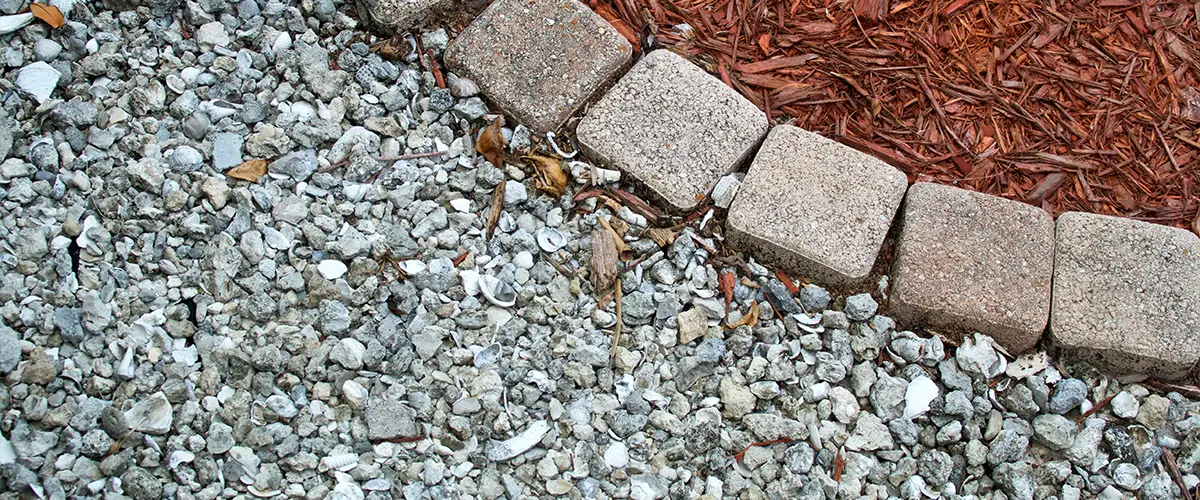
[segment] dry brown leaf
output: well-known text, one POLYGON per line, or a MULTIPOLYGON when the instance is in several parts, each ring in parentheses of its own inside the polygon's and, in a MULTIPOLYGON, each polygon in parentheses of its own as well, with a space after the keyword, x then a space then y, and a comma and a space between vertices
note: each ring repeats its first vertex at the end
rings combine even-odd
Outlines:
POLYGON ((488 161, 498 168, 503 168, 504 151, 507 145, 501 129, 502 125, 502 118, 497 118, 490 123, 483 131, 476 143, 476 150, 488 161))
POLYGON ((65 18, 59 9, 54 6, 35 3, 30 3, 30 10, 34 17, 44 22, 52 28, 58 29, 65 24, 65 18))
POLYGON ((250 159, 226 171, 226 175, 231 178, 248 181, 249 182, 254 182, 267 173, 269 161, 261 159, 250 159))
POLYGON ((617 252, 612 233, 608 229, 598 228, 592 232, 591 238, 592 242, 591 273, 591 279, 593 287, 593 293, 599 294, 611 288, 617 278, 617 252))
POLYGON ((749 311, 739 320, 733 323, 727 325, 727 329, 735 329, 741 326, 748 326, 754 328, 757 324, 759 319, 760 311, 757 301, 751 303, 749 311))
POLYGON ((615 296, 615 310, 616 322, 614 326, 613 334, 608 365, 611 368, 616 355, 623 327, 623 316, 622 312, 623 292, 619 276, 615 282, 614 288, 615 296))
POLYGON ((669 229, 663 228, 649 228, 646 233, 661 247, 665 247, 673 243, 677 236, 675 232, 669 229))
POLYGON ((502 212, 507 182, 503 181, 496 185, 491 202, 488 217, 485 235, 486 241, 491 239, 497 226, 501 211, 502 212))
POLYGON ((529 155, 521 158, 535 169, 534 187, 555 197, 559 197, 564 193, 567 183, 567 176, 560 159, 542 155, 529 155))
POLYGON ((613 240, 613 243, 621 262, 627 262, 633 258, 633 251, 626 245, 620 232, 613 228, 605 218, 601 217, 597 219, 603 228, 610 233, 613 240))
POLYGON ((402 59, 409 53, 407 41, 403 37, 397 36, 375 44, 370 47, 371 51, 377 53, 382 59, 390 61, 396 61, 402 59))

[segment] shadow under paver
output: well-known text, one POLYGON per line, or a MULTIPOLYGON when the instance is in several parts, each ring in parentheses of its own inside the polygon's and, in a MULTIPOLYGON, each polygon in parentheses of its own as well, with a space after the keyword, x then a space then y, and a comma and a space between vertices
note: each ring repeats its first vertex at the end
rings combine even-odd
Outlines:
POLYGON ((577 136, 581 146, 594 160, 623 170, 644 185, 675 210, 685 211, 694 209, 720 178, 738 166, 761 139, 768 126, 765 114, 738 93, 690 62, 667 50, 658 50, 645 56, 588 112, 577 128, 577 136))
POLYGON ((1200 238, 1186 230, 1109 216, 1071 212, 1060 215, 1057 224, 1053 299, 1049 333, 1051 342, 1069 356, 1088 361, 1109 371, 1144 374, 1173 380, 1186 376, 1200 356, 1200 238))
POLYGON ((1019 202, 944 185, 917 183, 909 188, 902 215, 900 232, 890 275, 893 281, 889 311, 902 325, 931 327, 944 333, 985 333, 1014 354, 1034 348, 1045 329, 1049 314, 1054 245, 1054 223, 1051 215, 1043 209, 1019 202))
POLYGON ((764 260, 828 284, 848 285, 860 282, 868 277, 907 187, 907 177, 897 169, 878 159, 811 132, 788 125, 778 125, 771 130, 755 158, 729 212, 727 226, 731 242, 738 248, 751 251, 764 260))
POLYGON ((576 0, 497 0, 480 14, 448 47, 444 57, 448 67, 459 75, 472 79, 489 99, 520 122, 539 132, 555 131, 581 106, 618 76, 618 72, 628 64, 632 51, 631 45, 601 17, 576 0))

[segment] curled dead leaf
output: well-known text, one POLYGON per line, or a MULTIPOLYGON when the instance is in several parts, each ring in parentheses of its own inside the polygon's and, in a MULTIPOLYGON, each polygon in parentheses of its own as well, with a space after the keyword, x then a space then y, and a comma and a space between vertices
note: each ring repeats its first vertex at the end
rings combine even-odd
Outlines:
POLYGON ((262 159, 252 159, 244 162, 226 171, 226 175, 231 178, 253 182, 257 181, 261 177, 266 174, 269 162, 262 159))
POLYGON ((507 145, 502 132, 502 118, 498 118, 494 120, 484 129, 476 143, 476 149, 478 153, 484 156, 484 158, 498 168, 503 168, 504 151, 507 145))
POLYGON ((617 279, 617 252, 612 231, 602 228, 594 229, 591 236, 592 244, 592 254, 590 263, 591 269, 591 279, 594 293, 599 294, 611 288, 617 279))
POLYGON ((534 187, 555 197, 559 197, 564 193, 567 182, 567 176, 560 159, 537 154, 521 157, 535 170, 534 187))
POLYGON ((65 17, 58 8, 54 6, 35 3, 30 3, 30 11, 34 17, 44 22, 52 28, 57 29, 65 24, 65 17))
POLYGON ((727 329, 735 329, 741 326, 748 326, 754 328, 757 324, 759 319, 760 311, 757 301, 751 303, 749 311, 739 320, 733 323, 727 325, 727 329))
POLYGON ((495 188, 492 198, 489 211, 485 235, 486 241, 491 239, 497 226, 502 209, 505 196, 507 182, 499 182, 495 188))
POLYGON ((382 59, 390 61, 395 61, 403 59, 409 52, 408 42, 402 37, 396 36, 374 44, 369 49, 379 55, 382 59))
POLYGON ((633 252, 624 242, 622 234, 615 229, 605 218, 601 217, 597 219, 603 228, 611 235, 616 252, 619 257, 621 262, 627 262, 633 258, 633 252))

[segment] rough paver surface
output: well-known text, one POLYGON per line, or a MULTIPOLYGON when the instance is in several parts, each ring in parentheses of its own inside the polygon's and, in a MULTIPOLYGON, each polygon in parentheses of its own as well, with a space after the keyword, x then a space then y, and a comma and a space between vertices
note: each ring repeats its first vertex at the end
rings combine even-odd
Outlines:
POLYGON ((1022 352, 1034 347, 1042 335, 1048 319, 1054 246, 1054 224, 1050 214, 1038 207, 949 186, 919 183, 909 189, 902 216, 902 224, 892 268, 893 289, 890 306, 891 313, 904 324, 928 326, 949 333, 985 332, 1012 352, 1022 352))
POLYGON ((632 50, 630 44, 601 17, 576 0, 496 0, 452 42, 445 55, 446 64, 454 71, 475 81, 484 94, 519 121, 538 131, 554 131, 592 96, 617 77, 620 70, 628 64, 632 50))
POLYGON ((729 212, 728 227, 730 239, 740 248, 754 249, 759 257, 811 277, 833 284, 850 284, 867 278, 907 187, 907 180, 903 173, 878 159, 808 131, 787 125, 773 128, 756 156, 729 212))
POLYGON ((1167 378, 1178 378, 1186 375, 1200 356, 1200 237, 1181 229, 1114 217, 1073 212, 1061 215, 1057 221, 1055 266, 1050 335, 1055 345, 1067 353, 1119 373, 1137 372, 1167 378))
POLYGON ((649 54, 639 62, 591 109, 580 123, 577 132, 580 143, 592 157, 629 173, 674 209, 687 210, 694 208, 722 176, 740 164, 766 132, 768 125, 764 114, 743 97, 717 79, 681 57, 667 50, 659 50, 649 54))
MULTIPOLYGON (((383 33, 389 34, 402 33, 427 20, 434 16, 460 6, 466 2, 455 0, 356 0, 355 4, 361 19, 368 21, 367 25, 383 33)), ((476 0, 470 3, 478 3, 476 0)))

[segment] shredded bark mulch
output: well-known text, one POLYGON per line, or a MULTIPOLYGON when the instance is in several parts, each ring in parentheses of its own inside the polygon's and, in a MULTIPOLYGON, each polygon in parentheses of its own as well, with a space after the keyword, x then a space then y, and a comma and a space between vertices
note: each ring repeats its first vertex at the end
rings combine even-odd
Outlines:
POLYGON ((1200 209, 1198 159, 1200 132, 1199 52, 1194 37, 1200 4, 1178 1, 1090 0, 1065 1, 711 0, 589 0, 589 5, 615 26, 641 53, 663 45, 693 60, 755 103, 775 122, 790 122, 879 157, 906 172, 911 180, 951 184, 1042 206, 1054 214, 1075 210, 1127 217, 1180 227, 1189 227, 1200 209))

